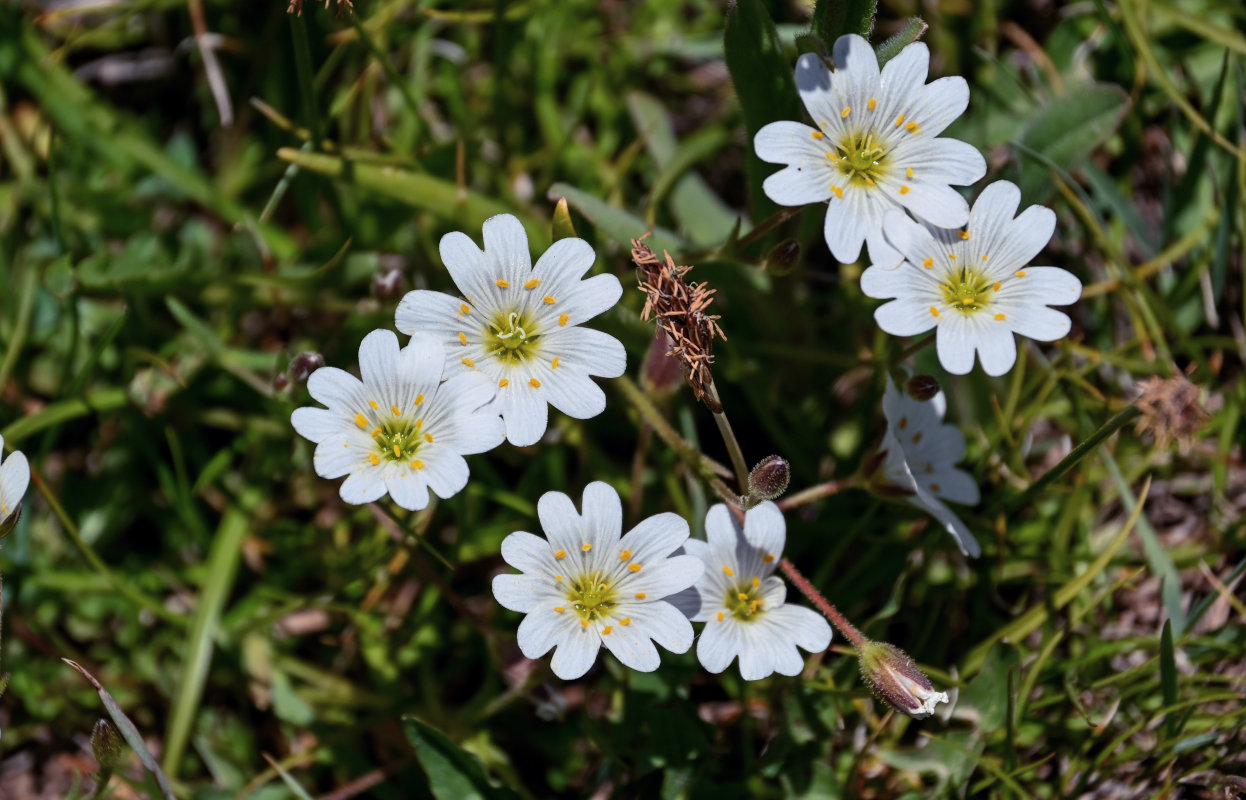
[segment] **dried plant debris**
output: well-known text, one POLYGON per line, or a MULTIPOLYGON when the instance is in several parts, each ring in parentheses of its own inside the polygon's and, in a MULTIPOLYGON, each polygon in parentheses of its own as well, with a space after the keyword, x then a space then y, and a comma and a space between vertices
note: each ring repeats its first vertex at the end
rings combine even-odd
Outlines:
MULTIPOLYGON (((289 0, 287 12, 301 16, 303 8, 303 0, 289 0)), ((344 8, 348 13, 353 13, 353 4, 352 0, 336 0, 338 16, 341 16, 344 8)), ((327 10, 330 4, 331 0, 325 0, 325 9, 327 10)))
POLYGON ((704 283, 688 282, 684 277, 693 267, 689 265, 676 265, 670 255, 664 250, 664 262, 643 243, 643 238, 633 240, 632 258, 639 272, 639 288, 649 296, 641 313, 642 320, 656 319, 659 326, 669 337, 671 344, 668 355, 676 356, 682 365, 685 379, 698 399, 715 413, 722 411, 712 389, 713 342, 715 338, 727 339, 718 324, 719 316, 705 313, 713 301, 714 290, 706 288, 704 283))
POLYGON ((1141 393, 1136 404, 1142 415, 1137 424, 1137 432, 1150 431, 1155 439, 1157 447, 1165 450, 1174 440, 1183 452, 1189 449, 1197 433, 1208 420, 1209 414, 1202 401, 1200 388, 1182 375, 1167 379, 1153 376, 1139 383, 1138 387, 1141 393))

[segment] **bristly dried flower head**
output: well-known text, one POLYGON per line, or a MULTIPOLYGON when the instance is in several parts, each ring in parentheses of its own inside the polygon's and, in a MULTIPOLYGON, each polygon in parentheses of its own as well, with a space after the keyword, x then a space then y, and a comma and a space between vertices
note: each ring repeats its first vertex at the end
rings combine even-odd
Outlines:
MULTIPOLYGON (((303 7, 303 0, 289 0, 287 13, 291 13, 301 16, 303 7)), ((353 14, 353 5, 352 0, 336 0, 337 4, 338 14, 340 17, 344 8, 349 12, 353 14)), ((329 6, 330 0, 325 0, 325 9, 327 10, 329 6)))
POLYGON ((1210 416, 1200 399, 1200 388, 1182 375, 1168 379, 1153 376, 1139 383, 1138 387, 1141 393, 1135 404, 1142 414, 1136 425, 1139 433, 1149 430, 1155 438, 1156 444, 1160 449, 1166 448, 1175 440, 1183 452, 1192 445, 1195 436, 1210 416))
POLYGON ((643 242, 643 238, 633 240, 632 258, 639 272, 639 286, 648 296, 641 314, 643 320, 654 318, 671 340, 670 355, 676 356, 682 364, 685 378, 697 398, 715 413, 721 412, 721 406, 709 391, 712 385, 713 341, 715 337, 727 340, 717 322, 720 316, 706 314, 715 290, 707 289, 704 283, 687 282, 684 277, 693 267, 676 265, 670 255, 664 251, 665 264, 643 242))

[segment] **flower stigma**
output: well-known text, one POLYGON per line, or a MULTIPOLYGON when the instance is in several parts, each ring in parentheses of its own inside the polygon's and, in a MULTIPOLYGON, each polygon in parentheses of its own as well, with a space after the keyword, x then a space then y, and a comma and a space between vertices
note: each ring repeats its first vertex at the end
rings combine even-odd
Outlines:
POLYGON ((526 361, 535 354, 538 337, 534 330, 534 323, 520 312, 513 311, 504 317, 500 316, 490 323, 484 337, 484 343, 488 352, 503 362, 509 364, 517 364, 526 361))
POLYGON ((570 603, 580 617, 582 622, 594 621, 605 618, 615 603, 615 593, 608 578, 600 570, 589 574, 582 575, 571 581, 567 596, 570 603))

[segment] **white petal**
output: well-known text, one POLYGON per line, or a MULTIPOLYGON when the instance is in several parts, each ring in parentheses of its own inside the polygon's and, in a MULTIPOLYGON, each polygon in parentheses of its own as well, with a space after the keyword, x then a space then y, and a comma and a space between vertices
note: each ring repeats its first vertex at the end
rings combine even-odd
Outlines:
POLYGON ((635 626, 662 647, 674 653, 683 653, 689 650, 694 639, 694 631, 688 619, 668 602, 655 602, 638 605, 630 612, 635 626))
MULTIPOLYGON (((407 345, 401 348, 395 368, 396 373, 389 379, 393 382, 402 384, 402 395, 432 394, 440 386, 445 365, 446 351, 439 338, 434 334, 423 332, 416 332, 407 345)), ((397 401, 402 398, 395 397, 391 399, 397 401)))
POLYGON ((911 498, 910 502, 922 508, 939 520, 956 541, 962 553, 970 557, 978 557, 981 553, 979 545, 974 536, 956 514, 941 501, 923 491, 917 497, 911 498))
POLYGON ((958 375, 968 374, 973 368, 976 337, 972 327, 959 315, 945 314, 943 322, 937 327, 936 346, 939 361, 948 372, 958 375))
MULTIPOLYGON (((883 331, 896 336, 914 336, 926 332, 938 322, 930 312, 930 305, 905 299, 896 299, 878 308, 874 312, 875 319, 883 331)), ((908 267, 903 267, 895 272, 906 270, 908 267)), ((884 269, 879 267, 871 267, 870 269, 884 269)))
POLYGON ((829 203, 824 223, 824 236, 828 246, 835 258, 842 263, 849 264, 857 260, 868 231, 873 225, 873 221, 868 214, 867 204, 861 203, 860 192, 846 191, 844 198, 835 198, 829 203))
POLYGON ((741 677, 745 680, 760 680, 774 673, 776 644, 770 635, 772 632, 762 627, 762 621, 750 623, 741 623, 739 627, 743 642, 739 652, 739 666, 741 677))
POLYGON ((881 70, 881 81, 882 91, 891 94, 899 94, 907 100, 915 95, 917 88, 925 84, 929 66, 929 51, 925 43, 917 42, 904 47, 900 53, 889 61, 881 70))
POLYGON ((399 506, 412 511, 417 511, 427 507, 429 500, 428 483, 414 470, 409 469, 401 473, 391 470, 386 476, 385 481, 386 489, 393 500, 399 506))
MULTIPOLYGON (((28 488, 30 477, 29 463, 25 455, 19 451, 15 451, 0 463, 0 504, 4 506, 3 514, 0 519, 7 518, 21 502, 28 488)), ((0 457, 3 453, 3 439, 0 437, 0 457)))
POLYGON ((641 564, 641 569, 634 573, 628 572, 620 584, 621 589, 632 595, 644 592, 650 600, 667 599, 698 583, 704 573, 705 565, 701 559, 690 555, 678 555, 667 558, 661 557, 644 559, 637 555, 628 560, 628 564, 641 564))
POLYGON ((551 661, 551 667, 556 676, 565 680, 572 680, 582 676, 593 666, 600 648, 601 638, 595 629, 582 629, 574 631, 560 642, 551 661))
POLYGON ((965 224, 969 218, 969 207, 967 201, 955 190, 944 184, 914 181, 910 186, 910 191, 905 194, 896 194, 895 199, 918 217, 942 228, 954 228, 965 224))
POLYGON ((600 414, 606 407, 605 393, 584 373, 573 366, 561 366, 556 370, 550 370, 547 378, 541 378, 549 404, 569 417, 576 419, 590 419, 600 414))
POLYGON ((593 265, 596 259, 594 250, 585 240, 572 237, 556 241, 541 255, 532 271, 532 277, 540 280, 543 287, 560 291, 579 282, 593 265))
POLYGON ((889 242, 882 228, 870 228, 866 236, 866 248, 868 258, 871 264, 886 269, 893 269, 899 266, 904 260, 904 255, 889 242))
POLYGON ((538 500, 537 507, 538 518, 549 542, 552 550, 556 552, 561 550, 570 553, 578 550, 583 542, 581 518, 569 496, 561 492, 552 491, 544 493, 538 500))
POLYGON ((1069 305, 1080 298, 1082 289, 1081 281, 1074 275, 1059 267, 1025 267, 1025 275, 1020 277, 1013 276, 1003 282, 1001 290, 994 296, 997 300, 1010 306, 1015 309, 1022 306, 1069 305))
POLYGON ((359 467, 371 448, 370 443, 366 449, 351 440, 357 438, 336 435, 326 439, 316 446, 313 458, 313 466, 316 474, 323 478, 334 479, 347 475, 359 467))
POLYGON ((688 524, 682 517, 670 512, 665 512, 644 519, 628 532, 619 543, 619 548, 633 552, 633 558, 643 564, 665 558, 681 546, 689 538, 690 532, 688 524))
POLYGON ((768 176, 763 183, 763 190, 767 197, 777 204, 784 206, 798 206, 827 201, 832 195, 829 178, 830 172, 822 165, 803 164, 799 166, 789 166, 768 176))
POLYGON ((494 406, 504 420, 507 440, 513 445, 522 447, 532 445, 539 441, 546 431, 548 424, 548 406, 543 396, 536 390, 525 384, 517 385, 513 383, 496 396, 494 406))
POLYGON ((395 324, 398 330, 409 335, 421 332, 433 333, 445 341, 456 340, 457 334, 462 328, 458 321, 461 316, 460 300, 448 294, 425 290, 416 290, 406 293, 400 302, 395 313, 395 324))
POLYGON ((962 141, 948 138, 922 138, 908 139, 892 154, 898 164, 914 170, 913 182, 960 185, 970 185, 981 179, 986 173, 986 162, 981 152, 974 146, 962 141))
MULTIPOLYGON (((601 641, 610 652, 622 663, 629 668, 642 672, 654 672, 660 664, 660 658, 657 650, 652 641, 633 616, 631 624, 626 626, 615 624, 611 626, 611 633, 602 635, 601 641)), ((691 640, 691 627, 685 618, 683 623, 689 626, 689 640, 691 640)))
POLYGON ((582 511, 584 541, 597 548, 606 549, 618 549, 622 533, 622 505, 617 491, 607 483, 600 481, 593 481, 586 486, 583 494, 582 511))
POLYGON ((888 210, 883 219, 883 230, 888 242, 906 257, 913 265, 919 265, 934 252, 935 242, 929 230, 909 217, 900 207, 888 210))
POLYGON ((964 78, 959 76, 949 76, 937 79, 919 89, 916 93, 909 118, 920 125, 920 136, 925 137, 936 137, 966 111, 969 99, 969 87, 964 78))
POLYGON ((576 638, 574 628, 580 627, 567 618, 567 614, 559 614, 550 606, 539 605, 522 620, 517 630, 517 642, 524 656, 531 659, 539 658, 557 644, 561 650, 567 639, 576 638))
POLYGON ((1007 373, 1016 362, 1016 346, 1012 330, 1005 324, 997 324, 986 327, 980 327, 976 343, 979 356, 984 372, 993 378, 1007 373))
POLYGON ((443 236, 439 244, 439 253, 442 261, 459 291, 465 297, 474 297, 478 298, 490 296, 492 281, 491 267, 484 252, 465 233, 454 231, 443 236))
POLYGON ((728 617, 722 621, 712 621, 706 625, 697 641, 697 658, 706 670, 715 674, 723 672, 739 654, 741 645, 741 624, 732 618, 728 617))
POLYGON ((455 374, 437 388, 435 397, 438 402, 451 404, 454 409, 461 412, 474 412, 491 402, 496 392, 496 386, 481 373, 470 372, 455 374))
POLYGON ((342 499, 348 503, 358 505, 375 501, 384 496, 387 490, 384 478, 381 470, 377 468, 359 468, 347 477, 341 486, 339 492, 342 499))
POLYGON ((359 364, 362 380, 367 390, 374 391, 392 386, 396 381, 400 348, 397 336, 391 330, 377 329, 367 334, 359 346, 359 364))
POLYGON ((854 83, 872 83, 878 80, 880 73, 877 57, 874 50, 862 36, 855 34, 845 34, 837 38, 832 49, 832 57, 836 67, 836 77, 850 77, 854 83))
POLYGON ((738 538, 737 529, 734 519, 724 503, 714 504, 708 511, 705 522, 705 530, 711 559, 721 558, 728 555, 734 564, 734 555, 738 538))
POLYGON ((1019 188, 1010 181, 994 181, 984 188, 974 203, 969 224, 970 232, 981 240, 992 242, 997 242, 1004 239, 1019 206, 1021 198, 1019 188))
POLYGON ((622 296, 622 286, 617 277, 611 274, 598 274, 570 285, 556 294, 549 294, 557 301, 553 304, 542 303, 537 311, 541 316, 544 329, 552 335, 560 331, 583 323, 614 307, 622 296), (561 320, 562 313, 568 315, 565 325, 561 320))
POLYGON ((1056 222, 1055 214, 1051 209, 1041 206, 1029 206, 1013 221, 1004 227, 1003 240, 991 242, 989 260, 997 270, 1012 270, 1029 264, 1049 242, 1054 231, 1056 222))
POLYGON ((492 590, 497 602, 505 608, 525 614, 542 607, 552 608, 554 604, 547 585, 549 579, 534 575, 501 574, 494 577, 492 584, 492 590))
POLYGON ((831 108, 832 78, 830 71, 820 56, 813 53, 804 53, 798 59, 795 71, 795 84, 803 102, 813 119, 818 120, 827 119, 831 108))
POLYGON ((464 458, 456 452, 442 452, 427 461, 425 467, 421 472, 429 487, 437 496, 446 499, 456 494, 465 487, 469 476, 469 469, 464 458))
POLYGON ((506 563, 522 572, 544 575, 553 572, 554 561, 550 544, 547 540, 525 531, 516 531, 506 536, 501 545, 501 556, 506 563))
POLYGON ((691 621, 704 621, 708 616, 703 616, 701 595, 694 585, 684 590, 663 599, 664 601, 674 606, 691 621))
MULTIPOLYGON (((782 630, 784 640, 811 653, 822 652, 828 648, 832 640, 832 629, 824 617, 811 609, 802 606, 784 605, 778 608, 770 609, 758 624, 765 624, 782 630)), ((794 672, 782 674, 798 674, 794 672)))
POLYGON ((307 381, 308 391, 314 399, 336 412, 348 412, 351 417, 365 405, 362 397, 363 387, 359 380, 350 374, 336 367, 324 366, 312 372, 307 381))
POLYGON ((354 424, 341 414, 317 407, 303 407, 294 410, 291 415, 291 423, 297 433, 303 437, 313 442, 320 443, 333 436, 342 434, 348 431, 350 426, 354 424))
POLYGON ((580 327, 568 327, 549 334, 547 348, 551 356, 559 357, 561 363, 578 368, 586 374, 610 378, 621 376, 626 369, 626 357, 624 347, 618 339, 595 329, 580 327))
POLYGON ((1011 308, 1008 317, 1011 328, 1020 334, 1038 341, 1054 341, 1062 338, 1068 334, 1071 328, 1070 318, 1062 312, 1044 307, 1031 307, 1011 308))
POLYGON ((749 544, 765 553, 774 555, 777 561, 785 548, 786 528, 783 516, 777 505, 769 501, 764 501, 745 513, 744 535, 749 544))
POLYGON ((759 130, 754 139, 754 149, 760 159, 769 163, 799 165, 826 164, 828 149, 815 134, 820 134, 818 130, 802 123, 784 120, 769 123, 759 130))
POLYGON ((980 494, 978 485, 968 473, 960 469, 948 468, 930 477, 929 481, 923 484, 927 490, 944 499, 971 506, 976 505, 980 500, 980 494), (936 483, 939 490, 934 490, 930 483, 936 483))

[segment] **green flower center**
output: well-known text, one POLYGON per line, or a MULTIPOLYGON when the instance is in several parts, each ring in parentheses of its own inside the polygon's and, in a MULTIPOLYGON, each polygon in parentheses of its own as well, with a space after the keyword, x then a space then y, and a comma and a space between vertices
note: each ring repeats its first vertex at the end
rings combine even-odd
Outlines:
POLYGON ((751 584, 740 584, 734 587, 729 587, 725 599, 725 606, 735 618, 744 621, 751 621, 757 619, 763 609, 763 602, 759 578, 754 578, 751 584))
POLYGON ((615 591, 607 577, 599 571, 572 580, 567 597, 570 603, 582 620, 590 622, 606 617, 611 608, 616 604, 615 591))
POLYGON ((422 419, 418 419, 414 422, 401 418, 392 418, 373 431, 372 435, 381 457, 394 462, 411 460, 420 448, 432 438, 423 430, 422 419))
POLYGON ((999 288, 999 284, 991 282, 985 275, 965 267, 947 274, 944 284, 940 284, 946 303, 963 313, 969 314, 985 308, 989 303, 991 295, 999 288))
POLYGON ((512 365, 524 362, 534 357, 537 350, 539 337, 535 329, 539 326, 532 317, 520 312, 510 312, 491 321, 484 337, 484 344, 487 351, 505 364, 512 365))
POLYGON ((836 164, 849 181, 874 185, 885 175, 887 167, 887 151, 875 139, 873 133, 862 133, 841 141, 837 147, 838 154, 836 164))

